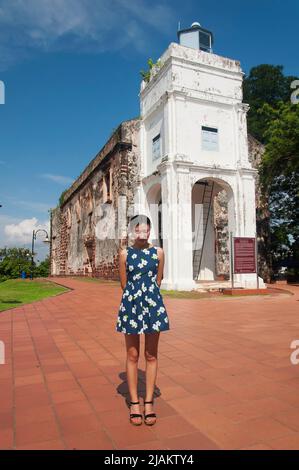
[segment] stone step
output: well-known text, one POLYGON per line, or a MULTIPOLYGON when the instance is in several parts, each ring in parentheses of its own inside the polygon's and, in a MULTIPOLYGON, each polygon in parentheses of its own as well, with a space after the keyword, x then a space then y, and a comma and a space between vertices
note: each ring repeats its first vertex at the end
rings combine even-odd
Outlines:
MULTIPOLYGON (((194 290, 201 292, 213 292, 220 291, 223 289, 228 288, 226 289, 231 288, 231 282, 230 280, 226 281, 216 280, 215 281, 211 280, 195 280, 197 286, 194 290)), ((237 287, 241 287, 240 283, 236 283, 235 281, 234 286, 237 287)))

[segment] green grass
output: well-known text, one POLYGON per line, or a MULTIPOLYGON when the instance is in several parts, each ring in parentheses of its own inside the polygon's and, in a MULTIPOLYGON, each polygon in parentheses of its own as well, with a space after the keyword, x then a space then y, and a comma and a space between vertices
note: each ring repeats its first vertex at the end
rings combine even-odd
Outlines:
POLYGON ((184 291, 168 290, 160 289, 161 292, 163 296, 172 298, 193 299, 198 299, 211 297, 211 294, 207 292, 188 291, 184 291))
POLYGON ((0 311, 2 311, 29 303, 64 292, 66 292, 70 289, 57 285, 52 282, 39 278, 32 281, 28 279, 10 279, 0 283, 0 311))

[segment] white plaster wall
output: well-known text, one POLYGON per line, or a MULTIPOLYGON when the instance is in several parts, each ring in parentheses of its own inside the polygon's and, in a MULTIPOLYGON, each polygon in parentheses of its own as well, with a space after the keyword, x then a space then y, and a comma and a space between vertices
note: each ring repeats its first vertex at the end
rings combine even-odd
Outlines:
POLYGON ((177 153, 188 155, 189 159, 197 163, 212 166, 216 164, 226 167, 234 167, 238 158, 234 138, 235 129, 234 128, 233 110, 224 105, 213 103, 207 103, 197 102, 188 99, 184 100, 175 100, 176 115, 177 153), (203 150, 202 145, 201 126, 214 127, 218 129, 218 151, 203 150))
MULTIPOLYGON (((161 285, 168 289, 190 289, 194 287, 192 276, 192 187, 196 180, 207 178, 215 178, 228 189, 229 203, 229 230, 236 236, 254 236, 256 228, 255 213, 255 173, 248 159, 248 152, 246 114, 248 107, 242 103, 242 86, 243 72, 238 61, 171 43, 161 58, 162 66, 160 70, 154 68, 149 84, 142 83, 140 94, 141 124, 140 141, 140 154, 143 171, 142 177, 149 185, 154 172, 158 170, 161 184, 162 200, 162 225, 166 258, 164 281, 161 285), (201 126, 216 127, 218 131, 218 151, 202 150, 201 126), (152 140, 159 132, 161 136, 161 158, 152 162, 152 140)), ((209 223, 203 262, 202 278, 214 278, 214 229, 209 223)), ((255 275, 240 275, 236 280, 246 286, 253 285, 255 275)), ((136 199, 146 202, 146 193, 143 188, 136 199)))
POLYGON ((172 43, 161 58, 162 68, 152 74, 152 78, 147 85, 143 82, 140 94, 140 105, 143 128, 143 132, 140 139, 141 157, 143 159, 144 177, 155 171, 162 158, 167 155, 169 159, 174 159, 177 154, 187 155, 188 159, 197 163, 202 162, 208 165, 221 165, 234 167, 237 161, 243 159, 246 165, 246 153, 247 137, 244 116, 246 110, 242 108, 242 80, 243 74, 239 62, 216 55, 196 50, 172 43), (219 150, 216 152, 201 150, 201 125, 218 128, 219 140, 219 150), (160 131, 161 137, 161 159, 152 161, 152 140, 160 131), (240 127, 243 135, 239 139, 240 127))
POLYGON ((144 148, 145 166, 145 174, 148 175, 155 171, 158 163, 159 165, 161 158, 165 152, 165 142, 164 119, 163 109, 161 105, 158 110, 152 114, 144 121, 145 131, 145 144, 144 148), (160 133, 160 145, 161 155, 160 159, 153 159, 152 154, 152 140, 160 133))

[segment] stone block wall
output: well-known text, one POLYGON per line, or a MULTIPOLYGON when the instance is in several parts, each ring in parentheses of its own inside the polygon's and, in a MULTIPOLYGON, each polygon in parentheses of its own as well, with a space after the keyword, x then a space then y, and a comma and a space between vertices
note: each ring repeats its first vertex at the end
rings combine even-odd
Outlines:
POLYGON ((126 243, 126 239, 122 240, 118 237, 125 236, 118 229, 121 215, 123 228, 127 226, 127 209, 133 201, 134 189, 138 179, 138 137, 139 119, 123 122, 111 137, 96 157, 89 164, 64 195, 63 204, 52 211, 51 236, 51 276, 69 276, 74 275, 95 277, 119 280, 118 257, 119 247, 126 243), (124 209, 121 214, 119 203, 124 209))

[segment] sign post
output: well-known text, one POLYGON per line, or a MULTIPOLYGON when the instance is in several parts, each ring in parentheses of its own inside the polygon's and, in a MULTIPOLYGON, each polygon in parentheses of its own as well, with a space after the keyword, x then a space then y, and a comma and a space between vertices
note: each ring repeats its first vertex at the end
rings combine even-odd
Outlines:
POLYGON ((257 241, 256 237, 233 237, 233 247, 231 247, 231 251, 233 254, 233 259, 232 280, 233 278, 233 273, 241 274, 244 273, 257 273, 257 288, 259 288, 258 284, 257 253, 257 241))
POLYGON ((232 290, 234 287, 234 262, 233 245, 233 232, 230 232, 230 262, 231 272, 231 276, 232 290))

